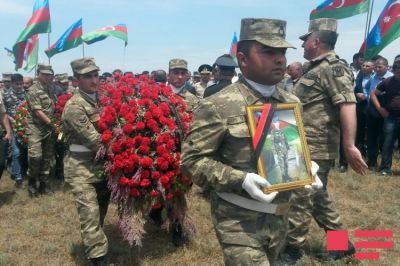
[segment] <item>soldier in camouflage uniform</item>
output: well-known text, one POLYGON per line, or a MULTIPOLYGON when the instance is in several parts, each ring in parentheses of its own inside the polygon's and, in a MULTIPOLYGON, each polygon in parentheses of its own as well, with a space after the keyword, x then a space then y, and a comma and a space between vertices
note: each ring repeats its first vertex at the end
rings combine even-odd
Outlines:
POLYGON ((205 189, 211 189, 211 213, 215 230, 223 252, 225 265, 269 265, 275 260, 285 240, 287 223, 285 217, 287 211, 290 192, 273 192, 265 195, 261 190, 270 185, 266 179, 257 174, 257 161, 255 157, 246 117, 245 107, 249 105, 260 104, 267 102, 275 103, 298 102, 298 98, 286 92, 277 85, 282 79, 285 72, 286 64, 285 55, 287 48, 294 47, 285 40, 285 32, 286 22, 281 20, 263 19, 243 19, 241 23, 241 30, 237 53, 238 62, 243 75, 237 82, 228 86, 199 103, 194 110, 194 119, 192 123, 190 132, 183 144, 182 165, 182 171, 193 179, 194 183, 205 189))
POLYGON ((285 182, 289 182, 290 180, 288 173, 288 152, 290 148, 286 138, 283 132, 283 131, 278 128, 273 128, 270 133, 273 150, 275 153, 277 157, 277 163, 280 168, 282 176, 282 181, 285 182))
POLYGON ((81 58, 71 62, 71 67, 78 82, 79 90, 66 104, 62 115, 63 121, 63 131, 69 145, 69 149, 64 160, 65 164, 65 181, 71 185, 79 217, 81 228, 81 234, 85 248, 85 252, 94 265, 106 265, 105 257, 108 251, 108 241, 103 229, 104 221, 110 198, 110 194, 108 190, 104 172, 104 161, 96 161, 95 157, 100 144, 100 133, 98 132, 97 123, 99 119, 98 98, 97 91, 99 87, 99 69, 96 65, 93 58, 81 58))
MULTIPOLYGON (((286 249, 290 263, 295 264, 297 260, 301 258, 303 254, 302 248, 304 245, 312 216, 324 230, 337 230, 342 228, 342 224, 327 191, 328 174, 338 154, 340 130, 340 125, 343 133, 343 142, 349 164, 358 174, 365 174, 367 167, 355 145, 356 116, 355 111, 356 100, 353 90, 354 79, 351 70, 343 64, 335 53, 334 49, 338 34, 336 33, 337 25, 336 19, 325 19, 310 20, 309 32, 299 38, 303 41, 304 57, 311 62, 308 71, 299 79, 294 88, 294 94, 298 96, 303 105, 303 119, 306 136, 312 159, 320 166, 318 174, 324 185, 323 189, 311 195, 303 190, 297 190, 291 201, 292 204, 289 213, 288 245, 286 249)), ((322 259, 337 259, 355 252, 350 242, 349 252, 332 252, 319 254, 322 259)))
POLYGON ((28 144, 28 191, 31 196, 37 196, 38 193, 45 194, 51 193, 48 182, 51 164, 54 160, 54 148, 55 136, 59 130, 52 120, 54 115, 56 99, 52 86, 54 74, 52 67, 50 65, 38 64, 37 69, 37 82, 29 88, 26 94, 26 99, 28 103, 27 126, 27 134, 29 135, 28 144), (37 189, 37 181, 41 183, 37 189))

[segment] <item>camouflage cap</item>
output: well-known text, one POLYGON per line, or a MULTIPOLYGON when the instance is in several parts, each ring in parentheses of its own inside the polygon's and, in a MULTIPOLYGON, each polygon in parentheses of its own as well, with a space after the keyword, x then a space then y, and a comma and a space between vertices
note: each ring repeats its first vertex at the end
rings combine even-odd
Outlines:
POLYGON ((54 72, 51 65, 43 64, 39 63, 37 66, 37 72, 40 73, 49 75, 53 75, 54 73, 54 72))
POLYGON ((213 68, 211 68, 213 67, 207 64, 203 64, 198 68, 198 72, 201 74, 210 74, 213 68))
POLYGON ((67 73, 62 73, 64 74, 59 74, 56 79, 58 82, 63 83, 67 83, 69 82, 68 75, 67 73))
POLYGON ((171 59, 169 62, 169 68, 170 70, 175 69, 183 69, 188 70, 188 65, 187 61, 183 59, 179 59, 175 58, 176 59, 171 59))
POLYGON ((94 58, 90 57, 85 57, 83 58, 77 59, 72 61, 70 64, 72 69, 74 73, 81 74, 85 74, 89 73, 93 71, 98 71, 100 70, 98 66, 95 63, 95 62, 94 58))
POLYGON ((11 79, 12 73, 6 72, 8 73, 2 73, 2 81, 10 81, 11 83, 11 79))
POLYGON ((194 71, 193 73, 193 77, 200 77, 200 73, 198 71, 194 71))
POLYGON ((274 19, 264 19, 250 18, 246 18, 241 20, 241 26, 240 37, 239 41, 253 40, 258 42, 264 45, 275 48, 296 48, 289 43, 285 40, 286 34, 286 21, 274 19))
POLYGON ((337 21, 336 19, 328 18, 321 18, 319 19, 315 19, 310 21, 309 26, 308 33, 305 34, 299 37, 301 40, 305 41, 308 37, 310 35, 314 32, 319 31, 323 31, 321 30, 328 31, 337 32, 337 21))

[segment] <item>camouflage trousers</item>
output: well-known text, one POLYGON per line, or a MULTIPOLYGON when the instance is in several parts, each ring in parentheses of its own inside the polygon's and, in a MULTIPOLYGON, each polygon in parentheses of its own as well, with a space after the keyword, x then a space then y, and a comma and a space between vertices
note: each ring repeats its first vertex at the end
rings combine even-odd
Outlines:
POLYGON ((214 191, 211 194, 211 212, 215 231, 223 252, 225 265, 263 265, 267 266, 272 264, 277 257, 282 248, 286 237, 287 225, 286 216, 280 216, 272 214, 257 212, 241 208, 219 198, 214 191))
POLYGON ((329 195, 327 190, 328 176, 330 169, 335 161, 331 160, 314 160, 320 167, 317 173, 323 184, 323 189, 315 192, 309 192, 304 189, 293 190, 291 199, 290 200, 291 205, 288 214, 289 228, 287 238, 287 244, 291 246, 300 248, 300 247, 304 246, 309 229, 312 216, 320 227, 326 230, 337 230, 343 227, 340 221, 340 217, 336 211, 334 204, 329 195))
POLYGON ((44 182, 48 180, 50 172, 50 169, 54 160, 54 146, 55 140, 52 134, 49 134, 45 137, 34 134, 30 134, 28 141, 28 177, 44 182))
POLYGON ((72 191, 77 209, 80 222, 81 235, 85 248, 85 253, 89 259, 107 255, 108 249, 108 241, 103 229, 104 221, 110 199, 110 193, 107 188, 106 181, 99 183, 68 183, 72 186, 72 191))

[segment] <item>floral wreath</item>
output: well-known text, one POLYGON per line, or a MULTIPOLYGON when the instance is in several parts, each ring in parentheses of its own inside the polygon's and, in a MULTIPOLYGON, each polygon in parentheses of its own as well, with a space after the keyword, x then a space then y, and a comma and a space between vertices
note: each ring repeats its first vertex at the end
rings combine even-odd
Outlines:
POLYGON ((26 146, 28 142, 28 135, 26 130, 27 122, 27 121, 26 117, 28 112, 27 108, 28 104, 26 100, 24 100, 17 106, 16 111, 15 120, 14 131, 16 135, 17 141, 23 145, 26 146))
POLYGON ((168 229, 171 224, 178 222, 183 225, 186 232, 191 233, 196 232, 190 217, 187 213, 187 208, 184 195, 188 192, 192 185, 192 181, 181 173, 180 166, 180 149, 182 140, 188 132, 192 117, 181 97, 173 93, 170 87, 163 84, 158 84, 144 76, 135 79, 132 75, 122 76, 116 84, 105 84, 102 90, 100 98, 100 104, 102 108, 98 125, 101 135, 102 146, 99 150, 97 157, 106 157, 105 168, 112 201, 118 205, 118 224, 123 236, 131 244, 141 245, 146 218, 151 210, 163 207, 168 210, 168 221, 163 226, 168 229))
MULTIPOLYGON (((61 128, 62 124, 62 115, 65 105, 67 102, 73 95, 72 93, 67 93, 65 94, 60 95, 57 97, 57 101, 55 105, 55 112, 52 121, 57 127, 61 128)), ((57 141, 62 141, 62 139, 63 135, 61 131, 56 137, 57 139, 57 141)))

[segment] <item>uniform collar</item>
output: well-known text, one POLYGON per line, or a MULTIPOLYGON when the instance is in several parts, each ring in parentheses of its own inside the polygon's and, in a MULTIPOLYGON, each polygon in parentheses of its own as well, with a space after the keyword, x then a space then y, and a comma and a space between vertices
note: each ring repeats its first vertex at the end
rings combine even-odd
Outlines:
POLYGON ((337 56, 335 52, 333 51, 329 51, 329 52, 322 54, 315 58, 310 60, 311 64, 315 64, 313 63, 321 61, 327 58, 331 58, 333 57, 337 58, 337 56))
POLYGON ((245 100, 247 105, 252 105, 256 103, 257 102, 269 102, 271 98, 279 102, 283 101, 282 96, 280 92, 280 86, 281 82, 276 85, 272 95, 269 97, 265 97, 248 82, 246 80, 244 77, 240 77, 237 83, 241 83, 245 86, 239 86, 239 88, 245 100))
POLYGON ((98 101, 98 94, 96 93, 90 94, 86 93, 81 90, 79 90, 80 95, 87 101, 93 105, 96 105, 98 101))

